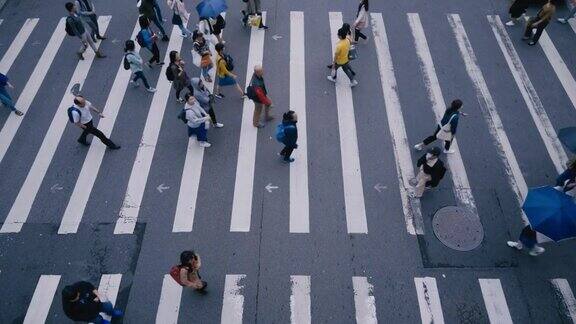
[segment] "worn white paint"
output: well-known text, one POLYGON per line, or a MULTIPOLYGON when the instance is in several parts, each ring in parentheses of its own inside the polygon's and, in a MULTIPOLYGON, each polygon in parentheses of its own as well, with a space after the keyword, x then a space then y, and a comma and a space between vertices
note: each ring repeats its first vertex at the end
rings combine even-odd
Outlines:
POLYGON ((408 141, 399 98, 397 90, 397 84, 384 23, 382 14, 378 13, 371 13, 371 21, 378 61, 379 72, 385 101, 385 107, 394 153, 404 216, 408 233, 415 235, 424 233, 420 202, 419 198, 411 198, 409 195, 410 185, 409 180, 415 178, 414 170, 410 148, 408 141))
POLYGON ((310 276, 294 275, 291 278, 291 294, 290 299, 291 321, 292 324, 311 324, 311 301, 310 297, 311 283, 310 276))
MULTIPOLYGON (((74 99, 74 95, 69 92, 74 84, 78 83, 82 85, 86 79, 95 56, 94 52, 88 50, 85 56, 85 60, 79 61, 60 103, 41 145, 30 170, 6 219, 0 231, 2 233, 6 233, 19 232, 26 221, 29 215, 32 205, 56 151, 59 142, 68 123, 69 123, 66 110, 72 103, 74 99)), ((98 20, 101 32, 104 33, 108 27, 111 17, 109 16, 100 16, 98 20)), ((100 41, 96 46, 100 45, 100 41)))
MULTIPOLYGON (((98 288, 99 293, 108 301, 113 305, 115 305, 117 298, 122 277, 122 274, 103 274, 101 278, 98 288)), ((107 320, 111 320, 111 318, 108 314, 101 313, 102 317, 107 320)))
POLYGON ((557 296, 563 307, 565 312, 565 316, 573 323, 576 323, 576 300, 568 282, 566 279, 557 278, 555 279, 551 279, 551 283, 557 296))
POLYGON ((183 288, 172 278, 170 274, 165 274, 163 280, 162 289, 155 322, 157 324, 177 324, 181 301, 181 297, 183 288))
POLYGON ((0 73, 7 74, 10 68, 13 64, 19 54, 33 31, 37 24, 39 20, 38 18, 32 18, 26 20, 18 33, 0 61, 0 73))
POLYGON ((352 279, 353 283, 354 297, 356 316, 356 323, 363 324, 377 324, 378 322, 376 312, 375 298, 373 294, 373 285, 369 283, 367 277, 362 277, 354 276, 352 279))
MULTIPOLYGON (((253 194, 256 151, 258 129, 253 126, 252 119, 254 108, 254 103, 246 97, 243 101, 241 128, 239 142, 238 154, 231 219, 230 232, 249 232, 251 223, 253 194)), ((245 88, 249 85, 253 72, 254 66, 262 64, 264 52, 264 42, 265 30, 252 27, 248 55, 247 69, 245 79, 245 88)), ((266 12, 262 12, 262 18, 264 22, 266 18, 266 12)))
POLYGON ((489 319, 490 323, 495 324, 513 324, 504 293, 499 279, 478 279, 489 319))
POLYGON ((47 317, 59 283, 60 277, 59 275, 42 275, 39 280, 26 313, 23 323, 26 324, 31 324, 44 323, 47 317))
POLYGON ((226 275, 223 299, 223 303, 221 317, 221 324, 241 324, 243 316, 244 302, 243 290, 244 286, 239 282, 247 276, 242 274, 233 274, 229 275, 226 275))
POLYGON ((431 277, 426 277, 420 278, 416 277, 414 280, 416 288, 422 324, 443 324, 444 320, 441 303, 435 278, 431 277))

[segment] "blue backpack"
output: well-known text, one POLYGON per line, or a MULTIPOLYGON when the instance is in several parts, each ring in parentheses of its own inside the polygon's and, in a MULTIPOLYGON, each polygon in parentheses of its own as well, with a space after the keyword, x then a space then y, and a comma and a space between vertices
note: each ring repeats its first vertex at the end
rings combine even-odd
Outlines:
POLYGON ((286 137, 285 131, 285 127, 283 123, 281 123, 277 125, 276 130, 276 140, 279 142, 283 143, 286 137))
POLYGON ((67 109, 68 119, 69 117, 69 122, 74 124, 75 122, 73 117, 72 112, 77 112, 79 116, 80 117, 81 117, 81 113, 79 109, 73 106, 72 106, 67 109))

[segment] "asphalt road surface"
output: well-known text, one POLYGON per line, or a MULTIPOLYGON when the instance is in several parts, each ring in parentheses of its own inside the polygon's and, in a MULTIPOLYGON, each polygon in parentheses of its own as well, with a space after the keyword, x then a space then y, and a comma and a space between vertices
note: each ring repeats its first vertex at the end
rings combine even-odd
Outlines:
MULTIPOLYGON (((95 0, 107 40, 99 43, 107 58, 97 60, 89 48, 84 61, 77 61, 78 39, 64 35, 64 1, 9 0, 0 14, 0 72, 7 73, 15 87, 11 93, 25 116, 18 117, 3 108, 0 116, 0 323, 67 323, 59 296, 64 285, 80 280, 93 281, 126 315, 118 323, 376 323, 568 323, 576 321, 574 241, 545 244, 546 252, 536 258, 507 247, 506 241, 516 239, 525 222, 519 207, 528 187, 550 185, 572 155, 557 143, 556 130, 576 124, 576 20, 567 25, 552 22, 536 47, 521 41, 522 26, 506 27, 508 1, 372 1, 368 41, 358 45, 359 58, 352 62, 359 85, 351 90, 346 76, 341 73, 336 84, 327 81, 335 31, 343 23, 354 20, 356 0, 262 0, 268 30, 243 28, 240 21, 243 2, 230 0, 224 37, 228 51, 234 58, 238 82, 244 87, 254 65, 262 62, 276 120, 258 131, 251 124, 253 105, 229 87, 222 90, 226 97, 216 101, 216 115, 225 128, 208 130, 210 148, 200 149, 177 116, 181 108, 161 67, 144 70, 157 92, 153 94, 128 85, 130 73, 122 68, 123 42, 133 36, 138 15, 135 1, 95 0), (411 147, 434 130, 438 116, 455 97, 464 101, 455 154, 441 157, 450 170, 439 186, 419 200, 408 196, 417 158, 422 154, 411 147), (481 245, 468 253, 447 248, 434 235, 431 218, 439 208, 456 205, 472 210, 482 224, 484 235, 481 245), (109 151, 96 139, 89 148, 75 142, 81 131, 67 120, 66 109, 72 104, 69 89, 79 82, 82 94, 105 113, 97 125, 123 148, 109 151), (206 296, 178 286, 166 275, 184 249, 195 249, 202 257, 201 277, 209 283, 206 296), (282 147, 274 138, 275 124, 289 107, 299 113, 299 144, 293 165, 283 164, 276 154, 282 147)), ((192 42, 172 30, 170 9, 160 0, 171 41, 159 42, 162 60, 169 50, 181 50, 189 75, 199 76, 200 72, 192 63, 192 42)), ((196 24, 195 1, 185 0, 192 14, 189 28, 196 24)), ((567 8, 560 7, 557 16, 567 14, 567 8)))

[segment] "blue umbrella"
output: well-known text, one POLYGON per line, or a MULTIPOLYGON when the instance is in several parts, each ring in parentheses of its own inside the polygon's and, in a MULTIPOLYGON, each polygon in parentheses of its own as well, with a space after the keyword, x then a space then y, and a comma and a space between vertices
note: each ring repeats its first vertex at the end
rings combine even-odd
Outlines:
POLYGON ((568 127, 559 130, 558 135, 559 140, 573 153, 576 153, 576 127, 568 127))
POLYGON ((550 186, 533 188, 529 191, 522 208, 527 216, 533 229, 556 241, 569 238, 576 237, 576 205, 571 197, 562 192, 557 190, 550 186))
POLYGON ((210 17, 214 18, 223 12, 227 10, 227 6, 225 0, 204 0, 195 7, 200 17, 210 17))

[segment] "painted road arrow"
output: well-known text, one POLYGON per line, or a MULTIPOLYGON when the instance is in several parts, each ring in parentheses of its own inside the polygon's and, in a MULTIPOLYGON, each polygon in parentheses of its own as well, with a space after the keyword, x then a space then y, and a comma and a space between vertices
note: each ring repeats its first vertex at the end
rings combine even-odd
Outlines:
POLYGON ((279 188, 278 186, 274 186, 270 183, 264 188, 270 193, 271 193, 273 189, 277 189, 279 188))
POLYGON ((160 184, 156 189, 157 189, 159 193, 163 193, 163 191, 170 188, 169 186, 164 186, 164 184, 160 184))
POLYGON ((374 187, 374 189, 378 191, 380 194, 382 191, 382 189, 387 189, 387 186, 384 186, 379 183, 377 183, 374 187))

